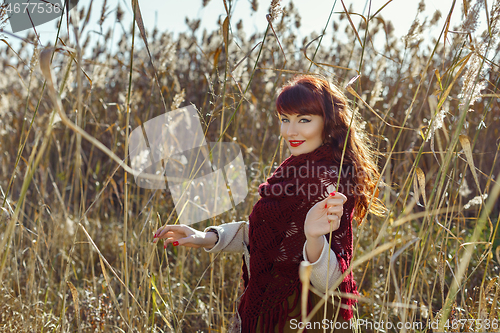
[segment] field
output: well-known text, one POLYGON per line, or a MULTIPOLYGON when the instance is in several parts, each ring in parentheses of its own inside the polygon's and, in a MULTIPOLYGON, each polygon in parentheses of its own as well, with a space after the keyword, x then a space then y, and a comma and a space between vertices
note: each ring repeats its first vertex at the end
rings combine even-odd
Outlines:
MULTIPOLYGON (((200 21, 187 21, 188 30, 175 38, 168 31, 143 31, 137 6, 134 26, 122 26, 123 11, 107 7, 91 9, 101 12, 101 27, 105 21, 114 22, 95 46, 81 36, 90 7, 81 3, 70 19, 58 22, 61 34, 53 49, 42 50, 32 32, 19 49, 11 47, 12 36, 0 34, 0 239, 0 332, 226 332, 240 288, 241 256, 232 254, 211 255, 202 250, 168 247, 151 243, 155 229, 166 223, 176 223, 178 216, 169 190, 152 190, 139 187, 125 167, 132 165, 128 153, 130 131, 158 115, 190 104, 196 106, 207 141, 237 142, 246 164, 249 192, 245 201, 226 213, 192 226, 199 229, 232 221, 246 220, 259 196, 257 190, 271 169, 289 155, 281 137, 274 104, 278 88, 297 73, 321 74, 345 89, 353 109, 363 117, 365 129, 379 153, 378 164, 382 174, 379 197, 390 211, 385 218, 369 215, 354 229, 354 276, 361 294, 355 317, 375 324, 357 331, 375 332, 378 323, 394 323, 380 332, 500 332, 500 246, 499 221, 500 203, 500 112, 499 67, 500 1, 454 1, 450 11, 423 17, 423 2, 407 35, 401 40, 395 37, 391 22, 383 20, 384 8, 374 8, 365 16, 345 8, 325 24, 325 36, 314 34, 299 41, 300 11, 288 4, 281 14, 274 0, 267 30, 248 36, 242 22, 221 19, 218 31, 204 31, 201 38, 196 37, 200 21), (451 12, 464 18, 460 26, 449 25, 451 12), (120 40, 108 38, 121 28, 124 32, 120 40), (487 23, 485 31, 479 31, 478 19, 487 23), (430 37, 430 31, 440 31, 437 38, 430 37)), ((235 1, 225 2, 230 13, 235 1)), ((7 18, 2 8, 0 26, 7 18)))

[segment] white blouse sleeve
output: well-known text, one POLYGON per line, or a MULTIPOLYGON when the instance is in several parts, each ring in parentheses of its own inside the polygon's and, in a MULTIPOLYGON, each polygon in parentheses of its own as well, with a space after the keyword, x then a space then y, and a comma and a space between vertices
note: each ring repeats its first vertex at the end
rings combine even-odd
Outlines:
MULTIPOLYGON (((323 247, 321 254, 319 258, 316 262, 310 264, 312 267, 312 271, 311 275, 310 280, 313 286, 320 291, 323 292, 326 290, 326 281, 328 266, 328 250, 330 250, 330 255, 329 268, 328 275, 329 275, 328 284, 330 289, 334 284, 342 275, 337 259, 336 255, 334 251, 328 247, 328 241, 324 235, 323 240, 324 240, 323 247)), ((303 248, 303 256, 305 261, 308 261, 306 250, 307 239, 303 248)))
POLYGON ((216 232, 218 236, 218 241, 215 246, 209 249, 205 249, 205 251, 210 253, 225 252, 232 252, 243 253, 245 249, 249 242, 248 229, 248 221, 241 221, 237 222, 225 223, 218 226, 212 226, 205 229, 204 231, 212 230, 216 232))

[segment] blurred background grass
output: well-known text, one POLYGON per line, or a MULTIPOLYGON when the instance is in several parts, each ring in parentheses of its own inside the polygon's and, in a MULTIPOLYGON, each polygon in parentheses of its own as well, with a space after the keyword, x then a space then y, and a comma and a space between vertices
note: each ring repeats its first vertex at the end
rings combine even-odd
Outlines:
MULTIPOLYGON (((359 302, 356 317, 378 322, 425 322, 443 319, 499 319, 500 284, 498 280, 500 258, 498 189, 500 121, 498 81, 500 2, 458 1, 449 10, 463 18, 461 25, 451 26, 446 12, 426 17, 417 16, 402 43, 394 34, 391 22, 383 19, 384 9, 362 16, 346 8, 326 25, 328 43, 314 35, 299 40, 300 12, 289 3, 265 31, 248 36, 242 21, 220 20, 220 29, 199 33, 200 21, 188 20, 188 30, 178 35, 155 30, 146 32, 150 58, 138 27, 123 27, 124 34, 116 41, 111 27, 97 44, 75 38, 82 35, 90 5, 81 3, 71 22, 59 22, 71 35, 61 34, 56 46, 69 46, 54 53, 52 64, 65 114, 75 123, 123 159, 127 150, 127 133, 148 120, 183 105, 196 105, 208 141, 233 141, 240 145, 247 167, 249 196, 233 210, 194 226, 198 228, 247 218, 258 197, 257 187, 288 154, 279 137, 279 123, 273 112, 277 89, 296 73, 318 73, 343 86, 360 73, 348 92, 353 108, 363 116, 367 132, 380 152, 379 164, 387 187, 381 187, 380 197, 391 211, 385 220, 370 215, 355 231, 354 275, 363 298, 359 302), (480 16, 486 22, 485 31, 477 30, 480 16), (443 15, 444 25, 436 24, 443 15)), ((152 245, 153 231, 168 220, 172 223, 177 219, 170 192, 140 189, 116 162, 65 125, 56 114, 39 67, 40 48, 33 33, 14 50, 7 35, 0 50, 0 164, 2 257, 0 279, 0 329, 5 332, 73 332, 146 331, 165 332, 226 331, 239 291, 241 257, 224 253, 216 258, 202 251, 152 245)), ((481 331, 476 323, 470 321, 461 327, 444 327, 449 331, 481 331)), ((122 10, 107 18, 120 23, 122 10)), ((235 3, 227 0, 227 11, 233 11, 235 3)), ((107 15, 103 6, 100 19, 107 15)))

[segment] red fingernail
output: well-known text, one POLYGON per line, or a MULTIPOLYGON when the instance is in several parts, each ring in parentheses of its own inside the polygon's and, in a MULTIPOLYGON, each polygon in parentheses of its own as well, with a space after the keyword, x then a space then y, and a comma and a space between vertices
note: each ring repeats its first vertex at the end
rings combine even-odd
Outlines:
POLYGON ((336 191, 334 191, 330 193, 331 196, 335 196, 336 191))
POLYGON ((158 235, 154 234, 153 238, 157 238, 157 236, 158 235))
POLYGON ((172 244, 174 245, 172 246, 178 246, 179 244, 179 242, 178 241, 174 241, 172 244))
POLYGON ((327 204, 325 204, 325 208, 327 208, 327 204))
POLYGON ((164 244, 164 249, 166 249, 167 245, 168 244, 164 244))

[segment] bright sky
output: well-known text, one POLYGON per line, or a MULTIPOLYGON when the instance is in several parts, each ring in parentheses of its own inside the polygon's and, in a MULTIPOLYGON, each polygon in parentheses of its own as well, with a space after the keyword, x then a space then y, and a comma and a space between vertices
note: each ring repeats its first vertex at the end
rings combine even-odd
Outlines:
MULTIPOLYGON (((223 0, 211 0, 206 7, 202 7, 202 0, 169 0, 165 1, 139 0, 140 5, 146 28, 150 33, 156 25, 160 32, 171 31, 176 34, 186 30, 185 17, 192 19, 201 19, 202 25, 199 33, 205 28, 210 31, 216 29, 219 16, 225 18, 225 12, 223 0)), ((294 4, 298 9, 301 16, 301 27, 299 33, 299 38, 309 36, 313 31, 319 34, 323 29, 327 21, 333 5, 335 3, 334 12, 339 12, 343 11, 341 0, 295 0, 294 4)), ((393 0, 380 12, 384 19, 392 22, 395 28, 395 35, 402 36, 407 33, 416 15, 419 0, 393 0)), ((258 0, 258 13, 252 13, 250 0, 235 0, 232 25, 242 19, 244 28, 248 36, 257 31, 264 32, 267 22, 265 17, 267 13, 270 1, 258 0)), ((108 0, 107 4, 110 14, 105 23, 110 25, 114 22, 116 15, 114 11, 119 3, 124 13, 123 23, 127 30, 133 17, 130 0, 108 0)), ((453 0, 425 0, 426 9, 421 18, 426 16, 431 17, 436 10, 440 10, 442 14, 438 27, 442 27, 445 18, 450 10, 453 0)), ((43 45, 47 45, 54 42, 56 34, 55 20, 36 27, 43 45)), ((91 21, 86 31, 99 30, 98 21, 104 0, 93 0, 91 21)), ((355 0, 343 0, 348 9, 352 2, 354 12, 366 15, 370 4, 370 0, 365 1, 355 0)), ((371 0, 371 15, 375 12, 389 0, 371 0)), ((452 18, 452 23, 459 22, 461 13, 460 6, 461 1, 458 1, 452 18)), ((79 1, 79 8, 88 8, 89 0, 79 1)), ((9 41, 14 46, 19 45, 14 38, 9 36, 9 41)), ((289 4, 291 0, 282 0, 283 8, 289 4)), ((26 36, 26 30, 17 34, 22 37, 26 36)), ((327 30, 327 35, 332 33, 331 25, 327 30)), ((6 25, 5 30, 11 31, 10 25, 6 25)), ((98 38, 98 34, 93 34, 94 41, 98 38)), ((336 18, 334 13, 332 21, 336 18)), ((437 36, 440 31, 435 31, 437 36)))

